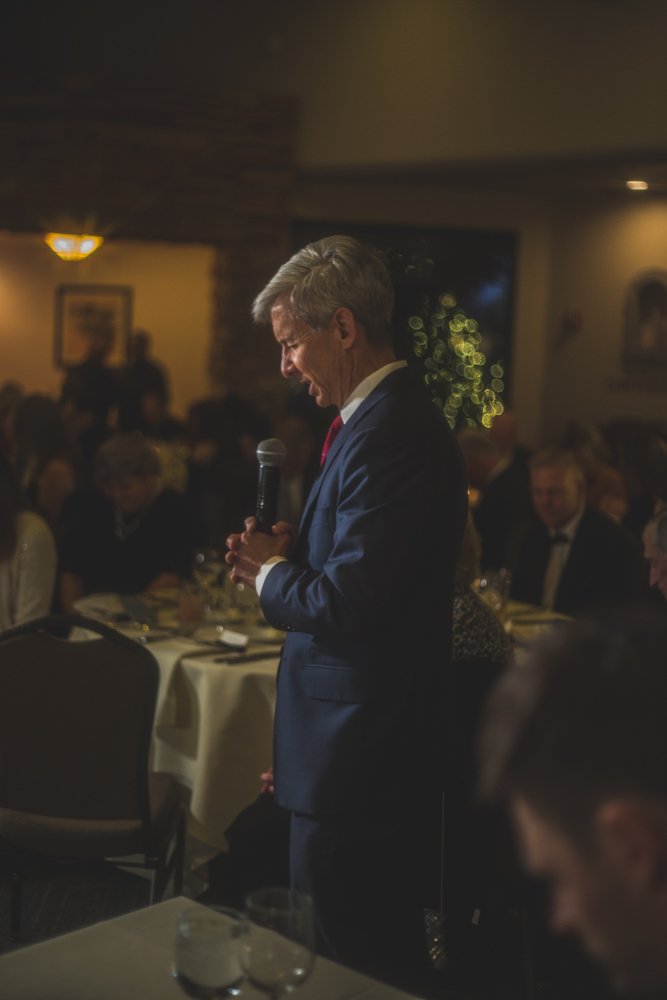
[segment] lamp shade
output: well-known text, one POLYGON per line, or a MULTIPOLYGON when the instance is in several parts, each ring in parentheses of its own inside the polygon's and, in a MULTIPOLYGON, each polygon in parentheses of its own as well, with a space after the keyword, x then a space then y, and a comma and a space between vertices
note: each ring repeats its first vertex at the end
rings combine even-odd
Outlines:
POLYGON ((62 259, 68 261, 76 261, 83 260, 100 247, 103 242, 103 237, 94 235, 59 233, 47 233, 43 239, 50 249, 62 259))

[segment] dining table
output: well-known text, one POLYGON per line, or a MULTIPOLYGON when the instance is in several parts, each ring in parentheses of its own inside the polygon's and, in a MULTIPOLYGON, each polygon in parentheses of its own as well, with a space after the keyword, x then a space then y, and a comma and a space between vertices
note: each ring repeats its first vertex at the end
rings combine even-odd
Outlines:
MULTIPOLYGON (((173 974, 172 960, 177 923, 183 910, 199 905, 184 897, 177 897, 164 902, 2 955, 0 959, 0 996, 5 1000, 183 1000, 185 995, 173 974)), ((311 975, 296 993, 300 1000, 409 1000, 409 995, 321 957, 317 957, 311 975)), ((243 982, 241 995, 244 1000, 256 1000, 263 995, 249 983, 243 982)))
POLYGON ((239 813, 256 798, 261 789, 260 774, 271 766, 273 722, 277 672, 283 635, 254 620, 234 625, 234 629, 204 622, 181 629, 161 620, 151 625, 127 620, 126 603, 116 595, 89 595, 76 603, 79 614, 113 625, 119 632, 144 643, 159 665, 159 686, 154 721, 151 755, 151 770, 170 773, 182 787, 188 812, 189 868, 193 868, 228 847, 224 833, 239 813))

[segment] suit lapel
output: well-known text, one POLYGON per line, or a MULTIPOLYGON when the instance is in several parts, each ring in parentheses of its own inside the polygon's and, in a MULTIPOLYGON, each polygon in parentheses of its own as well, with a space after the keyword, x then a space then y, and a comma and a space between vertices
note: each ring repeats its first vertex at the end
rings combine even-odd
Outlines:
POLYGON ((343 426, 331 446, 325 463, 320 473, 312 487, 304 508, 299 528, 299 534, 302 533, 315 505, 323 485, 334 468, 337 457, 345 446, 356 428, 380 401, 403 385, 408 374, 408 369, 404 368, 393 372, 385 378, 381 382, 358 407, 347 422, 343 426))

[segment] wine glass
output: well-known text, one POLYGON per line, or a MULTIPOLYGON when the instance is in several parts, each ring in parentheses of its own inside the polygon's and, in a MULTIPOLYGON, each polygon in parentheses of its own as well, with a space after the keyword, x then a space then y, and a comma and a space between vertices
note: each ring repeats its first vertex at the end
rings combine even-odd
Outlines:
POLYGON ((186 910, 180 915, 177 925, 174 953, 173 972, 183 990, 188 996, 204 1000, 239 995, 242 976, 240 946, 244 930, 243 916, 237 911, 229 908, 214 906, 196 906, 186 910))
POLYGON ((482 571, 480 578, 475 581, 475 588, 480 597, 485 601, 498 617, 502 618, 505 607, 508 602, 511 582, 511 573, 505 567, 498 570, 488 570, 482 571))
POLYGON ((310 897, 295 890, 280 888, 269 888, 249 893, 246 899, 244 931, 241 943, 241 966, 248 980, 257 988, 274 1000, 294 991, 307 979, 314 963, 315 934, 312 901, 310 897))
POLYGON ((222 556, 216 549, 200 549, 195 552, 192 571, 194 580, 204 598, 208 618, 220 607, 222 596, 222 590, 225 571, 225 564, 222 556))

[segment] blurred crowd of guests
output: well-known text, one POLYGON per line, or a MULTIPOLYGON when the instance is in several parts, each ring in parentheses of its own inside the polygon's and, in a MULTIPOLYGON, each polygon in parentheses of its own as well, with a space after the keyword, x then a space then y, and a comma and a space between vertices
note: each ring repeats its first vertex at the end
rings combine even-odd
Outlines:
POLYGON ((602 430, 571 424, 559 441, 532 453, 517 440, 515 421, 509 412, 498 419, 490 431, 467 429, 459 435, 468 471, 474 519, 482 544, 481 566, 489 570, 507 569, 511 572, 511 597, 573 616, 602 602, 650 599, 650 585, 660 588, 656 568, 661 550, 656 527, 667 505, 667 442, 659 427, 637 423, 611 425, 603 435, 602 430))
MULTIPOLYGON (((11 380, 0 386, 0 629, 49 610, 71 611, 77 598, 94 591, 136 592, 152 587, 174 586, 189 575, 195 549, 224 552, 226 538, 255 507, 257 479, 256 445, 273 434, 287 443, 287 458, 281 474, 280 517, 297 525, 305 497, 316 473, 328 415, 308 406, 308 397, 295 397, 275 425, 251 403, 237 396, 213 397, 193 402, 183 422, 170 413, 169 376, 152 354, 149 333, 139 329, 132 334, 129 364, 116 371, 107 366, 108 343, 91 336, 87 358, 66 372, 58 399, 27 391, 11 380)), ((468 470, 473 524, 481 545, 465 594, 481 569, 511 571, 511 595, 516 599, 572 615, 602 600, 645 598, 651 585, 667 598, 667 524, 660 512, 667 507, 667 442, 660 428, 640 423, 615 424, 605 430, 570 425, 560 442, 532 454, 518 439, 514 417, 506 411, 489 430, 465 429, 458 435, 468 470)))
POLYGON ((252 403, 236 396, 207 398, 193 403, 184 422, 170 414, 169 377, 163 366, 152 357, 149 333, 140 329, 132 335, 129 363, 116 371, 107 365, 108 346, 103 338, 90 337, 88 357, 65 373, 58 399, 28 391, 12 380, 0 385, 0 630, 52 611, 72 612, 76 599, 93 592, 135 593, 152 588, 175 587, 190 577, 196 550, 224 550, 227 534, 242 527, 244 517, 255 510, 257 483, 256 447, 262 439, 276 434, 287 443, 288 455, 281 482, 280 517, 298 522, 303 501, 318 467, 319 453, 326 429, 319 414, 297 401, 274 426, 252 403))

